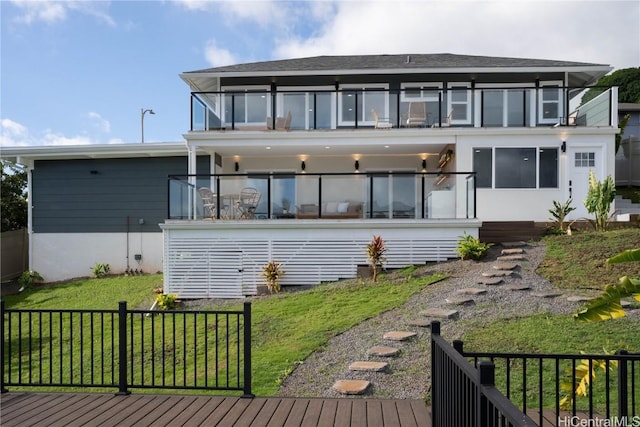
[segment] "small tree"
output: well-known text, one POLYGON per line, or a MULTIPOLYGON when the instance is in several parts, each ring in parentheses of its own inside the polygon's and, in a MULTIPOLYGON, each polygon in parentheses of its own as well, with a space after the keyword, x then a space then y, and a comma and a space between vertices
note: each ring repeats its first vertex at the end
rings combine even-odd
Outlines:
POLYGON ((554 200, 553 203, 554 209, 549 209, 549 213, 551 214, 557 229, 560 233, 565 234, 566 232, 565 226, 564 224, 566 216, 571 212, 577 208, 571 207, 572 201, 571 197, 563 203, 554 200))
POLYGON ((373 277, 373 281, 376 282, 377 278, 378 271, 383 268, 384 263, 386 259, 384 255, 386 253, 387 249, 384 242, 380 236, 376 236, 374 235, 372 240, 367 246, 368 261, 371 267, 373 277))
POLYGON ((616 194, 615 183, 609 174, 603 182, 597 181, 592 170, 589 175, 589 188, 587 193, 587 197, 584 204, 588 212, 595 215, 594 227, 596 231, 606 231, 608 224, 610 208, 616 194))
POLYGON ((1 232, 21 229, 27 227, 27 200, 26 196, 27 178, 27 172, 23 169, 12 163, 3 160, 0 164, 2 168, 0 195, 1 232))

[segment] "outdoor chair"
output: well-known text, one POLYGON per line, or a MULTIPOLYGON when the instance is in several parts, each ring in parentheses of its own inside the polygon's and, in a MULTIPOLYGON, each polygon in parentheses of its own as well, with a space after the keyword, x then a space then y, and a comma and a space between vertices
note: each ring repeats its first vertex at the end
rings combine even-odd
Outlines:
POLYGON ((285 117, 276 117, 275 129, 278 130, 283 130, 287 131, 290 129, 291 125, 292 116, 290 110, 285 117))
POLYGON ((252 187, 247 187, 242 189, 239 198, 237 202, 237 208, 239 215, 239 219, 251 219, 255 218, 255 212, 261 196, 261 193, 256 189, 252 187))
POLYGON ((453 112, 453 109, 451 109, 448 113, 446 117, 443 118, 442 123, 438 124, 439 123, 435 123, 430 127, 434 128, 439 127, 450 127, 451 125, 451 120, 453 112))
POLYGON ((201 187, 198 191, 199 191, 202 201, 203 205, 203 217, 208 217, 213 220, 217 219, 216 218, 216 196, 209 188, 205 187, 201 187))
POLYGON ((409 105, 406 124, 408 127, 417 126, 425 126, 427 123, 426 102, 410 102, 409 105))
POLYGON ((376 110, 372 108, 371 112, 374 119, 374 128, 379 129, 390 129, 392 128, 392 124, 388 118, 380 118, 376 110))

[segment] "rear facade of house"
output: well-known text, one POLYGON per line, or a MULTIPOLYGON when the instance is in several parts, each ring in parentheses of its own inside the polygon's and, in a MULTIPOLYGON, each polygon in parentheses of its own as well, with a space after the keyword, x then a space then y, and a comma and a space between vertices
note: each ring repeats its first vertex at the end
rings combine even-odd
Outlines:
POLYGON ((477 236, 483 222, 547 221, 553 201, 574 200, 572 218, 587 217, 583 204, 591 171, 599 180, 615 173, 614 140, 617 129, 617 88, 606 88, 591 102, 576 108, 581 92, 611 70, 607 65, 560 61, 439 54, 326 56, 234 65, 182 73, 191 91, 191 120, 183 144, 139 144, 117 154, 116 148, 95 147, 96 153, 58 153, 24 149, 13 154, 31 167, 32 268, 61 280, 60 265, 68 266, 64 276, 82 275, 77 258, 87 271, 93 262, 109 262, 114 270, 164 271, 165 291, 187 298, 212 297, 240 297, 257 293, 262 266, 271 260, 284 263, 283 286, 306 285, 355 276, 359 265, 367 265, 366 245, 374 235, 381 235, 388 245, 388 268, 454 258, 458 238, 465 233, 477 236), (111 194, 107 200, 86 196, 101 178, 111 194), (56 217, 51 191, 63 198, 78 198, 55 211, 69 218, 56 217), (78 182, 59 186, 54 181, 79 170, 78 182), (115 257, 101 247, 108 241, 123 252, 115 257))

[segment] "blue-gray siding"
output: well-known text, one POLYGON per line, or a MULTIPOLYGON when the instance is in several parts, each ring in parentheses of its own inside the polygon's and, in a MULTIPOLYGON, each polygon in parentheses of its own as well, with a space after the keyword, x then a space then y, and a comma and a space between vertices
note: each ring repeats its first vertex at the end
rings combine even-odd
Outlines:
MULTIPOLYGON (((37 233, 123 232, 160 232, 158 225, 166 219, 168 206, 168 188, 167 179, 170 174, 187 174, 187 156, 183 157, 167 157, 100 159, 52 160, 36 161, 32 179, 33 213, 33 230, 37 233)), ((209 156, 198 157, 198 170, 209 171, 209 156)))

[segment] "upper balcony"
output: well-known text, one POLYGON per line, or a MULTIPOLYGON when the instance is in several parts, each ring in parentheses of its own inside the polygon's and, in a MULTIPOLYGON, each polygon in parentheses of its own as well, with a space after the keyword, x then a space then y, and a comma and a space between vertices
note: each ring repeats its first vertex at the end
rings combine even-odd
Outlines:
POLYGON ((496 127, 602 126, 617 126, 617 88, 602 88, 603 92, 586 104, 571 111, 571 101, 584 89, 557 85, 531 86, 462 84, 445 87, 437 84, 403 84, 400 90, 388 89, 386 84, 344 86, 339 89, 275 89, 263 86, 214 92, 191 92, 191 132, 229 130, 260 131, 283 130, 329 130, 389 128, 496 127))

